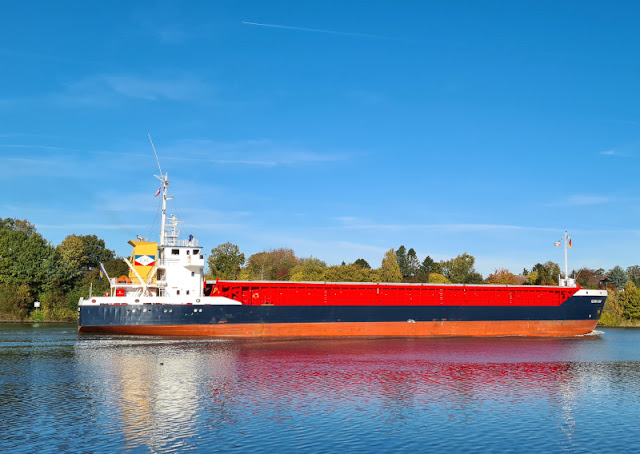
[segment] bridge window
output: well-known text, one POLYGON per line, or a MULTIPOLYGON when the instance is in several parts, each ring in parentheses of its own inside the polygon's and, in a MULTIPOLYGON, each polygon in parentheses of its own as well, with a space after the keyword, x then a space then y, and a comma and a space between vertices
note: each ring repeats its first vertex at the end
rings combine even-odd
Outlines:
POLYGON ((179 255, 179 249, 172 249, 171 252, 172 255, 179 255))

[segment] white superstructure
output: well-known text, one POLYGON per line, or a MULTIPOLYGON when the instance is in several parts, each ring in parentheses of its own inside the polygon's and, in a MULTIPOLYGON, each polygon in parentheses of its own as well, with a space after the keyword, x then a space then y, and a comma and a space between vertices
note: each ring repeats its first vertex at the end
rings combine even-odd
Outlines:
MULTIPOLYGON (((180 239, 179 221, 175 215, 167 216, 167 201, 173 199, 168 194, 169 181, 168 174, 163 174, 158 161, 160 175, 154 175, 162 182, 158 194, 162 193, 162 210, 160 239, 158 244, 139 237, 137 241, 130 241, 129 244, 133 246, 133 253, 129 259, 124 259, 130 270, 129 276, 107 278, 110 283, 110 293, 104 296, 91 296, 87 299, 81 298, 78 305, 162 304, 231 304, 235 305, 240 303, 220 296, 204 296, 204 268, 205 264, 203 251, 197 239, 191 235, 186 239, 180 239)), ((107 274, 103 267, 102 271, 107 274)))
POLYGON ((158 268, 157 283, 159 291, 159 296, 202 296, 204 281, 204 256, 197 240, 190 236, 188 240, 180 240, 177 226, 179 222, 175 216, 171 216, 167 221, 168 234, 164 236, 165 243, 158 246, 158 268))

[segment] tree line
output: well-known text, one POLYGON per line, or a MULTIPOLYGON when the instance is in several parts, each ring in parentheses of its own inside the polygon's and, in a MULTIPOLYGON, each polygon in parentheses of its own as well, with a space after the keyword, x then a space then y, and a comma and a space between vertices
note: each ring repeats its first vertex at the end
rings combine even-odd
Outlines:
MULTIPOLYGON (((98 296, 109 291, 109 281, 100 278, 99 264, 103 263, 108 274, 113 277, 128 274, 127 264, 96 235, 68 235, 58 246, 51 245, 29 221, 10 218, 0 218, 0 319, 5 320, 76 320, 78 299, 89 296, 90 288, 98 296), (32 304, 39 300, 42 308, 34 312, 32 304)), ((299 258, 292 249, 282 248, 258 252, 246 258, 237 245, 227 242, 212 249, 208 261, 207 279, 354 282, 504 284, 513 285, 558 285, 559 265, 551 261, 539 263, 517 275, 504 268, 497 268, 485 278, 475 268, 475 257, 465 253, 450 259, 437 261, 428 256, 420 260, 415 250, 402 245, 385 253, 378 268, 373 268, 365 259, 360 258, 351 263, 331 265, 315 257, 299 258)), ((605 324, 616 325, 640 322, 640 265, 635 265, 624 269, 618 265, 610 270, 583 268, 571 272, 582 288, 597 288, 604 285, 610 290, 602 319, 605 324)))
POLYGON ((110 287, 106 279, 99 280, 99 263, 103 263, 107 272, 114 277, 128 273, 128 267, 122 260, 115 257, 114 251, 107 249, 104 241, 95 235, 69 235, 57 246, 53 245, 37 232, 35 226, 27 221, 11 218, 0 218, 0 320, 23 320, 30 316, 33 320, 77 320, 77 304, 80 297, 88 297, 91 285, 95 294, 104 294, 110 287), (34 311, 34 301, 41 302, 41 308, 34 311))
MULTIPOLYGON (((428 255, 421 262, 414 248, 407 249, 404 245, 386 251, 379 268, 372 268, 365 259, 360 258, 349 264, 331 265, 315 257, 299 258, 292 249, 282 248, 259 252, 246 258, 237 245, 227 242, 212 249, 208 261, 208 279, 235 280, 272 280, 295 281, 425 283, 449 283, 515 285, 557 285, 561 270, 559 265, 552 261, 537 264, 517 275, 505 268, 497 268, 485 278, 475 270, 475 257, 466 252, 452 259, 436 261, 428 255)), ((617 265, 612 270, 581 268, 570 273, 583 288, 596 289, 605 286, 610 292, 603 312, 602 323, 608 325, 632 325, 640 323, 640 265, 634 265, 625 269, 617 265)))
POLYGON ((609 291, 606 303, 600 321, 601 325, 616 326, 634 326, 640 324, 640 266, 634 265, 624 269, 618 265, 607 272, 601 269, 582 268, 573 272, 578 283, 585 288, 596 288, 594 283, 599 282, 601 287, 605 287, 609 291))
POLYGON ((466 252, 451 259, 436 261, 428 255, 421 262, 414 248, 408 249, 402 245, 385 253, 379 268, 373 268, 365 259, 360 258, 349 264, 331 265, 315 257, 299 258, 292 249, 282 248, 259 252, 246 258, 237 245, 227 242, 212 249, 208 261, 208 279, 246 280, 320 281, 339 282, 446 283, 532 285, 558 285, 559 265, 551 261, 534 265, 530 271, 525 269, 522 275, 518 276, 503 268, 496 269, 486 279, 475 268, 475 257, 466 252))

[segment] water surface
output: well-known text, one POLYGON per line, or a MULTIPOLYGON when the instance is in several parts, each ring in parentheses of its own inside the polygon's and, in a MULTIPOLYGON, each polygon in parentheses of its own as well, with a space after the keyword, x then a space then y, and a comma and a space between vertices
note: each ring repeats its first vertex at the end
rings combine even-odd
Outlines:
POLYGON ((640 330, 604 329, 600 335, 557 339, 500 338, 488 339, 365 339, 241 341, 114 336, 78 335, 76 325, 0 325, 0 451, 21 452, 290 452, 466 452, 587 452, 612 453, 636 451, 640 429, 640 330))

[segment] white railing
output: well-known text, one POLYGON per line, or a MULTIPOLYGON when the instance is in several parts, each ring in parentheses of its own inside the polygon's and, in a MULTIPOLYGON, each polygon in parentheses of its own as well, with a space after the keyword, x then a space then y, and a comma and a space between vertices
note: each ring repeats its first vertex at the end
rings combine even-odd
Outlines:
POLYGON ((187 239, 183 239, 183 240, 168 238, 163 246, 167 246, 171 247, 172 246, 195 247, 199 247, 199 240, 195 239, 195 238, 190 241, 187 239))

